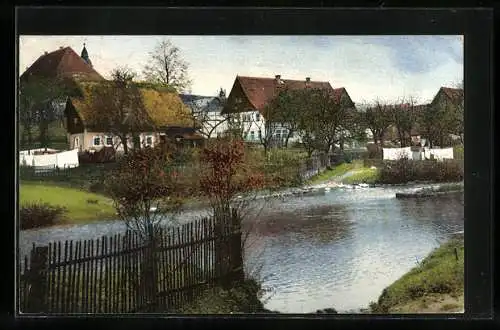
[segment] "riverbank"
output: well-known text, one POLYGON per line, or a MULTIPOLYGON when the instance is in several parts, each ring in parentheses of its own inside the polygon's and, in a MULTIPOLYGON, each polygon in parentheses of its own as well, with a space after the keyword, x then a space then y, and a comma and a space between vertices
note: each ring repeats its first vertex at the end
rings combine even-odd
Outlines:
POLYGON ((464 193, 464 186, 463 182, 454 183, 442 184, 437 186, 431 187, 425 187, 414 190, 416 191, 405 193, 396 193, 396 198, 421 198, 453 195, 458 195, 464 193))
POLYGON ((391 285, 384 289, 377 302, 370 303, 370 313, 375 314, 408 313, 442 313, 459 312, 464 309, 464 243, 463 238, 453 238, 432 252, 414 268, 391 285))
POLYGON ((55 206, 61 206, 67 209, 65 213, 57 225, 78 224, 101 220, 108 220, 116 218, 116 212, 111 199, 99 194, 93 193, 78 189, 61 186, 54 183, 45 182, 41 183, 29 182, 25 182, 21 181, 19 187, 20 207, 27 204, 40 202, 49 204, 55 206))

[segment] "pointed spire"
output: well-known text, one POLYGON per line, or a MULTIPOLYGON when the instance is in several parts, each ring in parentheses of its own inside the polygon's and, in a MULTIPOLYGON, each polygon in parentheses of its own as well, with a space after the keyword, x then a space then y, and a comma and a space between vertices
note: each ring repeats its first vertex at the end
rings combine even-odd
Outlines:
POLYGON ((82 59, 88 64, 92 67, 92 62, 90 60, 87 49, 86 50, 86 45, 87 44, 83 43, 83 48, 81 54, 82 59))

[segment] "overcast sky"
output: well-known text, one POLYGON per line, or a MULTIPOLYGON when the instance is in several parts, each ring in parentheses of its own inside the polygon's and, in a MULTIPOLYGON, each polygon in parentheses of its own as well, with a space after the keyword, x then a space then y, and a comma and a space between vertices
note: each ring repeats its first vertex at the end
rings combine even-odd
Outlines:
POLYGON ((189 64, 189 74, 193 81, 192 94, 215 95, 222 86, 228 94, 237 75, 272 77, 279 73, 283 79, 304 79, 309 76, 312 80, 329 81, 334 88, 345 87, 355 103, 371 102, 376 98, 392 102, 401 97, 414 96, 421 102, 426 102, 433 98, 440 86, 451 86, 463 80, 463 40, 461 36, 21 36, 19 46, 19 67, 21 75, 44 51, 55 51, 61 46, 71 46, 79 55, 85 41, 94 68, 108 79, 110 70, 118 66, 127 66, 139 73, 148 60, 148 54, 162 38, 168 38, 181 49, 182 56, 189 64))

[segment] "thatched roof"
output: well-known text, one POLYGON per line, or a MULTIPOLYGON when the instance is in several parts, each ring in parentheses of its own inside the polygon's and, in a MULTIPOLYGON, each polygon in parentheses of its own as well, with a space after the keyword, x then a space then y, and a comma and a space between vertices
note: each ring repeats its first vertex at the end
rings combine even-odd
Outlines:
MULTIPOLYGON (((193 119, 190 110, 184 104, 177 93, 161 89, 157 89, 150 87, 143 87, 139 84, 139 89, 145 109, 153 124, 158 128, 172 126, 193 126, 193 119)), ((86 126, 99 124, 91 121, 99 117, 92 105, 92 94, 95 90, 95 86, 102 84, 109 84, 113 82, 90 82, 76 81, 82 94, 78 97, 71 97, 70 100, 75 109, 86 126)))

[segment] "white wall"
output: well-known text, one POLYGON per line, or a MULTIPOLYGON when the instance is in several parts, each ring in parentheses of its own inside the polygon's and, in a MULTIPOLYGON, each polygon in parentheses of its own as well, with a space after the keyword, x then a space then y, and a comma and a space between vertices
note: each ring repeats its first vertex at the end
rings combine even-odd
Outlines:
POLYGON ((207 117, 205 121, 201 130, 207 138, 211 131, 210 138, 214 138, 222 134, 228 130, 228 123, 225 119, 225 116, 219 115, 221 114, 217 112, 212 111, 207 113, 207 117))

